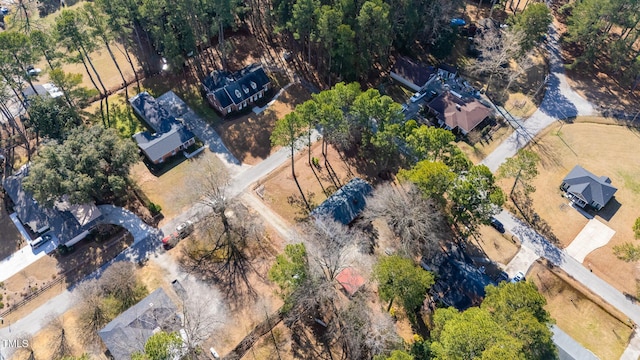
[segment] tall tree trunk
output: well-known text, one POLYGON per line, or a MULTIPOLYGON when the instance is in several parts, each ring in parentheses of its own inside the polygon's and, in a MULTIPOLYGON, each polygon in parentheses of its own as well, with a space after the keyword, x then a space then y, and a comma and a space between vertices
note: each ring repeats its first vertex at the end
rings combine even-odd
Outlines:
POLYGON ((80 59, 86 72, 87 72, 89 78, 94 87, 98 92, 100 95, 100 107, 101 117, 104 127, 108 127, 105 117, 104 109, 102 91, 101 93, 100 89, 95 81, 93 76, 87 65, 87 64, 83 55, 79 48, 77 49, 80 55, 80 59))
POLYGON ((295 142, 291 144, 291 161, 292 175, 301 195, 302 199, 305 204, 307 209, 310 211, 311 209, 309 204, 299 183, 297 177, 295 173, 294 162, 295 164, 295 142))
POLYGON ((127 99, 129 99, 127 81, 124 75, 114 54, 109 44, 109 42, 107 38, 103 36, 102 39, 104 43, 108 53, 112 60, 123 82, 123 86, 125 91, 125 95, 127 99))
POLYGON ((85 45, 79 44, 79 46, 82 50, 84 52, 84 56, 95 74, 98 81, 103 90, 104 94, 105 109, 106 111, 107 125, 111 127, 111 122, 109 108, 108 97, 109 95, 104 83, 103 83, 99 74, 95 68, 87 51, 84 46, 85 45))
POLYGON ((13 54, 15 60, 17 65, 19 66, 24 75, 24 77, 28 83, 35 94, 38 94, 31 80, 31 76, 27 73, 27 70, 19 60, 16 54, 13 54))
POLYGON ((124 37, 121 37, 121 40, 124 51, 125 56, 133 72, 136 82, 136 87, 137 92, 141 92, 140 79, 136 69, 129 52, 127 44, 123 41, 125 41, 124 37))

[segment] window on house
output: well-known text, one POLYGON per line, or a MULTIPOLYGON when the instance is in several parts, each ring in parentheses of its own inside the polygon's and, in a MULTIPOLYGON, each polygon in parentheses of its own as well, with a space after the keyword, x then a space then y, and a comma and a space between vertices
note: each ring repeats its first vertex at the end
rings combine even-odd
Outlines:
POLYGON ((251 88, 255 90, 257 89, 257 84, 253 81, 251 81, 250 84, 251 88))
POLYGON ((236 89, 234 93, 235 93, 236 97, 241 98, 242 96, 242 92, 241 94, 240 90, 236 89))
POLYGON ((248 94, 249 92, 249 88, 244 85, 242 85, 242 88, 245 94, 248 94))

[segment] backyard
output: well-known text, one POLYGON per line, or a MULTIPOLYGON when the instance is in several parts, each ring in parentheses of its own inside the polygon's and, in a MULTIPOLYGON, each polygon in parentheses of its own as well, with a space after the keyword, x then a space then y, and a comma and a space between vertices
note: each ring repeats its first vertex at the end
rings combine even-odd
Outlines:
MULTIPOLYGON (((637 150, 640 146, 640 135, 636 129, 622 126, 591 123, 592 119, 578 119, 574 124, 554 124, 538 137, 537 142, 530 148, 540 155, 541 160, 538 166, 539 175, 531 182, 537 191, 531 194, 532 206, 542 219, 548 223, 552 232, 558 239, 560 248, 568 246, 587 223, 588 219, 569 205, 569 200, 563 197, 559 188, 562 180, 575 165, 580 165, 598 176, 608 176, 612 181, 612 185, 619 188, 613 199, 594 217, 617 232, 607 245, 596 250, 587 256, 584 262, 596 274, 621 291, 633 294, 637 291, 636 282, 640 275, 636 264, 625 262, 616 258, 613 253, 612 247, 634 239, 632 227, 635 220, 640 214, 640 180, 640 169, 638 165, 637 150)), ((514 180, 501 181, 504 190, 508 193, 514 180)))

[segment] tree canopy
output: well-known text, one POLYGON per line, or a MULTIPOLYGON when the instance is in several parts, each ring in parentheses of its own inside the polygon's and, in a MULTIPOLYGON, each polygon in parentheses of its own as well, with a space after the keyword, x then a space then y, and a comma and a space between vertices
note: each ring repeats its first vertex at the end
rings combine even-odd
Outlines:
POLYGON ((93 200, 104 201, 108 198, 122 195, 125 189, 130 167, 138 160, 138 150, 131 141, 119 138, 115 129, 106 129, 101 126, 93 126, 88 128, 81 127, 74 129, 62 143, 49 143, 42 147, 39 153, 30 166, 29 175, 25 178, 23 185, 25 189, 32 192, 35 199, 41 203, 50 206, 67 194, 70 204, 83 204, 93 200))
POLYGON ((461 312, 451 308, 437 309, 434 315, 434 325, 431 348, 435 359, 548 359, 557 359, 557 350, 551 338, 551 332, 548 327, 550 320, 549 314, 542 308, 547 302, 531 282, 508 283, 503 281, 499 286, 487 286, 487 295, 480 307, 473 307, 461 312))
POLYGON ((146 342, 144 348, 144 353, 136 353, 132 354, 132 360, 168 360, 173 358, 180 350, 183 341, 177 333, 169 333, 161 331, 152 335, 146 342))
POLYGON ((394 300, 398 300, 405 309, 409 318, 415 322, 415 311, 423 302, 428 289, 434 284, 434 278, 432 274, 415 265, 412 260, 395 255, 383 257, 379 260, 374 269, 374 276, 378 283, 378 288, 381 299, 389 302, 389 309, 394 300))

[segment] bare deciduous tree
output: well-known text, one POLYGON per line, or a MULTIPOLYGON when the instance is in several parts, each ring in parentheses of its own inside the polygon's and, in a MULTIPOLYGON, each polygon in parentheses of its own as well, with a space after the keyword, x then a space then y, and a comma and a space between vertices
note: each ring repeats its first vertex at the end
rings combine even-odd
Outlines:
POLYGON ((50 347, 52 350, 52 354, 51 358, 54 360, 62 359, 68 356, 72 355, 72 350, 67 337, 65 328, 64 323, 61 317, 54 317, 49 324, 52 331, 52 335, 49 340, 50 347))
POLYGON ((97 280, 94 279, 81 283, 76 290, 79 294, 83 304, 80 305, 80 325, 83 344, 94 344, 98 339, 98 331, 104 327, 110 321, 106 311, 103 300, 104 296, 104 291, 97 280))
POLYGON ((512 59, 518 59, 522 57, 521 45, 524 39, 524 33, 510 29, 505 31, 496 26, 492 26, 485 29, 480 36, 476 36, 475 41, 477 49, 481 54, 481 58, 476 61, 472 62, 469 69, 472 74, 488 76, 485 91, 488 92, 492 80, 494 76, 505 77, 512 71, 509 66, 512 59))
POLYGON ((363 216, 367 220, 372 221, 379 218, 383 218, 399 240, 399 250, 405 254, 412 257, 419 254, 429 257, 433 256, 440 246, 439 241, 443 232, 443 227, 445 223, 443 215, 432 200, 424 198, 418 189, 412 183, 396 187, 389 184, 382 184, 375 189, 373 195, 368 200, 363 216))
POLYGON ((198 289, 199 283, 191 282, 188 287, 188 291, 183 294, 179 294, 182 302, 181 307, 184 318, 183 325, 187 338, 186 343, 189 355, 196 356, 199 349, 198 346, 204 341, 209 338, 212 334, 224 321, 223 317, 220 310, 222 306, 221 304, 211 304, 212 299, 207 297, 211 290, 209 289, 198 289))
POLYGON ((322 277, 327 281, 332 282, 339 273, 345 268, 349 266, 353 259, 357 250, 356 246, 358 242, 359 234, 355 231, 329 218, 323 218, 316 221, 306 229, 305 233, 308 234, 307 243, 308 252, 311 256, 311 271, 316 273, 317 276, 322 277))
POLYGON ((350 301, 348 306, 342 309, 338 310, 336 320, 331 325, 330 330, 340 343, 345 354, 350 359, 370 359, 377 355, 388 353, 392 350, 398 348, 401 344, 401 340, 395 330, 395 326, 392 320, 388 314, 377 311, 373 311, 368 305, 365 296, 360 295, 350 301))
POLYGON ((121 310, 125 310, 135 304, 140 300, 140 285, 135 270, 135 266, 133 263, 126 261, 119 261, 110 265, 104 272, 99 281, 102 288, 105 293, 113 296, 121 302, 121 310))

